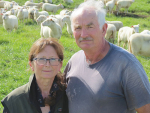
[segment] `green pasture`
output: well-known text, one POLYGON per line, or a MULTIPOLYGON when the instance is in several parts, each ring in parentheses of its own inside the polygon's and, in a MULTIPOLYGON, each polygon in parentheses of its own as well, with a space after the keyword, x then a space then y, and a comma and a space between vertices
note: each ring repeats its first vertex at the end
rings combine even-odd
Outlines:
MULTIPOLYGON (((30 20, 28 20, 23 22, 23 23, 19 22, 19 26, 18 30, 10 32, 9 34, 6 30, 5 31, 2 25, 0 25, 0 100, 1 100, 9 93, 14 89, 28 82, 29 77, 31 73, 32 72, 28 71, 29 67, 28 62, 28 56, 30 49, 31 45, 38 39, 40 38, 40 26, 36 24, 37 23, 30 20)), ((140 32, 146 29, 150 30, 150 2, 147 1, 149 0, 135 0, 135 2, 130 6, 129 11, 130 16, 126 15, 118 16, 113 15, 115 14, 108 15, 107 13, 106 20, 113 21, 117 20, 123 22, 124 26, 130 26, 140 24, 140 32)), ((62 73, 65 67, 65 66, 72 55, 79 50, 81 49, 77 47, 74 38, 69 37, 71 36, 66 32, 66 27, 64 27, 62 32, 63 32, 62 36, 60 40, 64 47, 64 54, 65 58, 63 64, 62 73)), ((137 59, 140 61, 144 68, 146 72, 149 79, 150 81, 150 57, 137 56, 137 59)), ((54 5, 55 4, 60 4, 60 3, 64 5, 66 9, 73 10, 73 8, 77 7, 84 0, 74 0, 74 4, 67 4, 62 1, 64 0, 53 0, 54 5)), ((20 5, 24 5, 24 4, 26 0, 14 0, 20 5)), ((2 113, 3 108, 1 104, 0 105, 0 112, 2 113)), ((116 36, 115 43, 117 46, 117 38, 116 36)), ((121 8, 121 12, 125 11, 121 8)), ((35 0, 36 3, 39 0, 35 0)), ((61 12, 59 10, 57 13, 61 12)), ((121 46, 123 45, 122 43, 121 46)))

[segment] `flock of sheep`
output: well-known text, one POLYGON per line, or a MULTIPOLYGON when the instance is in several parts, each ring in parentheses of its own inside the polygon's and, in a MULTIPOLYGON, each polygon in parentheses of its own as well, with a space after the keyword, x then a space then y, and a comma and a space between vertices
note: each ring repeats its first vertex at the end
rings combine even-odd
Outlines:
MULTIPOLYGON (((114 6, 116 5, 116 6, 117 16, 119 12, 119 11, 121 8, 125 8, 125 13, 128 13, 128 9, 134 1, 135 0, 96 0, 98 1, 102 1, 105 5, 106 11, 110 13, 108 14, 113 13, 114 6)), ((84 0, 84 2, 86 1, 88 0, 84 0)))
MULTIPOLYGON (((123 26, 123 23, 120 21, 107 21, 108 25, 107 31, 105 37, 108 41, 112 41, 109 39, 112 39, 114 44, 114 39, 115 41, 117 30, 118 32, 118 46, 120 46, 120 42, 124 42, 123 48, 124 47, 125 49, 125 45, 129 44, 128 45, 128 51, 129 51, 135 55, 139 55, 138 54, 145 56, 150 56, 150 32, 149 30, 145 30, 140 33, 139 32, 139 23, 138 25, 134 25, 130 27, 126 26, 123 26)), ((113 13, 114 6, 116 5, 116 9, 117 15, 119 14, 119 10, 122 8, 126 8, 125 13, 128 13, 128 9, 134 1, 135 0, 97 0, 103 2, 107 13, 113 13)), ((86 1, 88 0, 83 0, 86 1)))
MULTIPOLYGON (((32 20, 37 22, 37 24, 41 25, 41 29, 40 33, 41 37, 45 37, 46 38, 51 37, 60 39, 62 34, 62 30, 65 24, 67 25, 67 31, 70 35, 72 38, 72 34, 70 18, 71 11, 63 8, 65 7, 61 4, 55 5, 57 4, 52 4, 52 0, 44 0, 44 3, 39 1, 39 3, 34 3, 33 0, 29 0, 31 1, 26 1, 25 5, 21 6, 20 6, 14 1, 10 2, 6 1, 0 1, 0 24, 3 24, 4 28, 8 31, 11 31, 18 28, 18 20, 23 21, 28 19, 32 19, 32 20), (54 14, 60 9, 62 9, 58 15, 54 14), (51 15, 48 14, 51 12, 51 15), (39 10, 43 9, 42 10, 42 11, 39 10)), ((116 37, 117 30, 118 32, 118 45, 120 45, 120 42, 124 42, 123 48, 124 46, 128 44, 128 50, 135 55, 140 54, 144 56, 150 56, 150 31, 148 30, 144 30, 143 32, 139 33, 139 23, 138 25, 134 25, 131 27, 125 26, 124 27, 122 22, 120 21, 107 21, 108 25, 108 28, 105 37, 109 42, 112 38, 113 42, 113 44, 116 37)), ((106 10, 111 13, 115 4, 116 6, 118 13, 120 8, 127 8, 135 1, 131 0, 104 0, 100 0, 104 2, 106 10)), ((64 0, 64 2, 73 3, 73 1, 71 0, 64 0)))

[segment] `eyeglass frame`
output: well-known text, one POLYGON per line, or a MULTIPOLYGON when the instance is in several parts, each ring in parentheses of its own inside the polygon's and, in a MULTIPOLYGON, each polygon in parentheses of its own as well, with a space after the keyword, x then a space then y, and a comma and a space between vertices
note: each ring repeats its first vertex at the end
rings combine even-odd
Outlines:
POLYGON ((58 59, 58 62, 63 61, 59 58, 52 58, 48 59, 44 58, 33 58, 33 62, 35 59, 37 62, 38 59, 42 59, 46 60, 45 64, 40 64, 36 63, 39 65, 46 65, 47 61, 49 61, 50 65, 54 66, 58 66, 60 64, 56 65, 52 65, 51 62, 52 59, 56 59, 54 60, 58 59))

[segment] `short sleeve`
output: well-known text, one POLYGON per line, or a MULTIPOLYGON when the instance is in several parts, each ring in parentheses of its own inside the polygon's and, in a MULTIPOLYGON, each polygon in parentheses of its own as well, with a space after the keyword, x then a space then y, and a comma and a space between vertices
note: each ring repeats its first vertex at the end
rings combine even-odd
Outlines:
POLYGON ((124 91, 125 96, 127 103, 128 107, 130 110, 133 109, 139 108, 149 103, 150 103, 150 86, 147 75, 146 74, 141 64, 139 63, 129 63, 129 64, 125 70, 124 71, 123 80, 122 78, 122 83, 124 91))

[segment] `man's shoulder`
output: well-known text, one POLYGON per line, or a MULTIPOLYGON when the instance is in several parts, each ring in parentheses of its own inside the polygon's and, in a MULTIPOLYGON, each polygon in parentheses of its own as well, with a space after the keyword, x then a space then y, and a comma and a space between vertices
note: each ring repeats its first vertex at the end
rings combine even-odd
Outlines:
POLYGON ((120 62, 124 62, 125 64, 130 62, 131 63, 135 62, 133 63, 137 62, 138 64, 138 61, 136 57, 131 53, 126 50, 125 49, 113 44, 110 45, 112 46, 111 57, 109 58, 113 58, 115 61, 115 59, 120 62))
POLYGON ((79 51, 72 55, 71 59, 75 59, 79 57, 83 57, 84 55, 84 51, 83 50, 79 50, 79 51))

